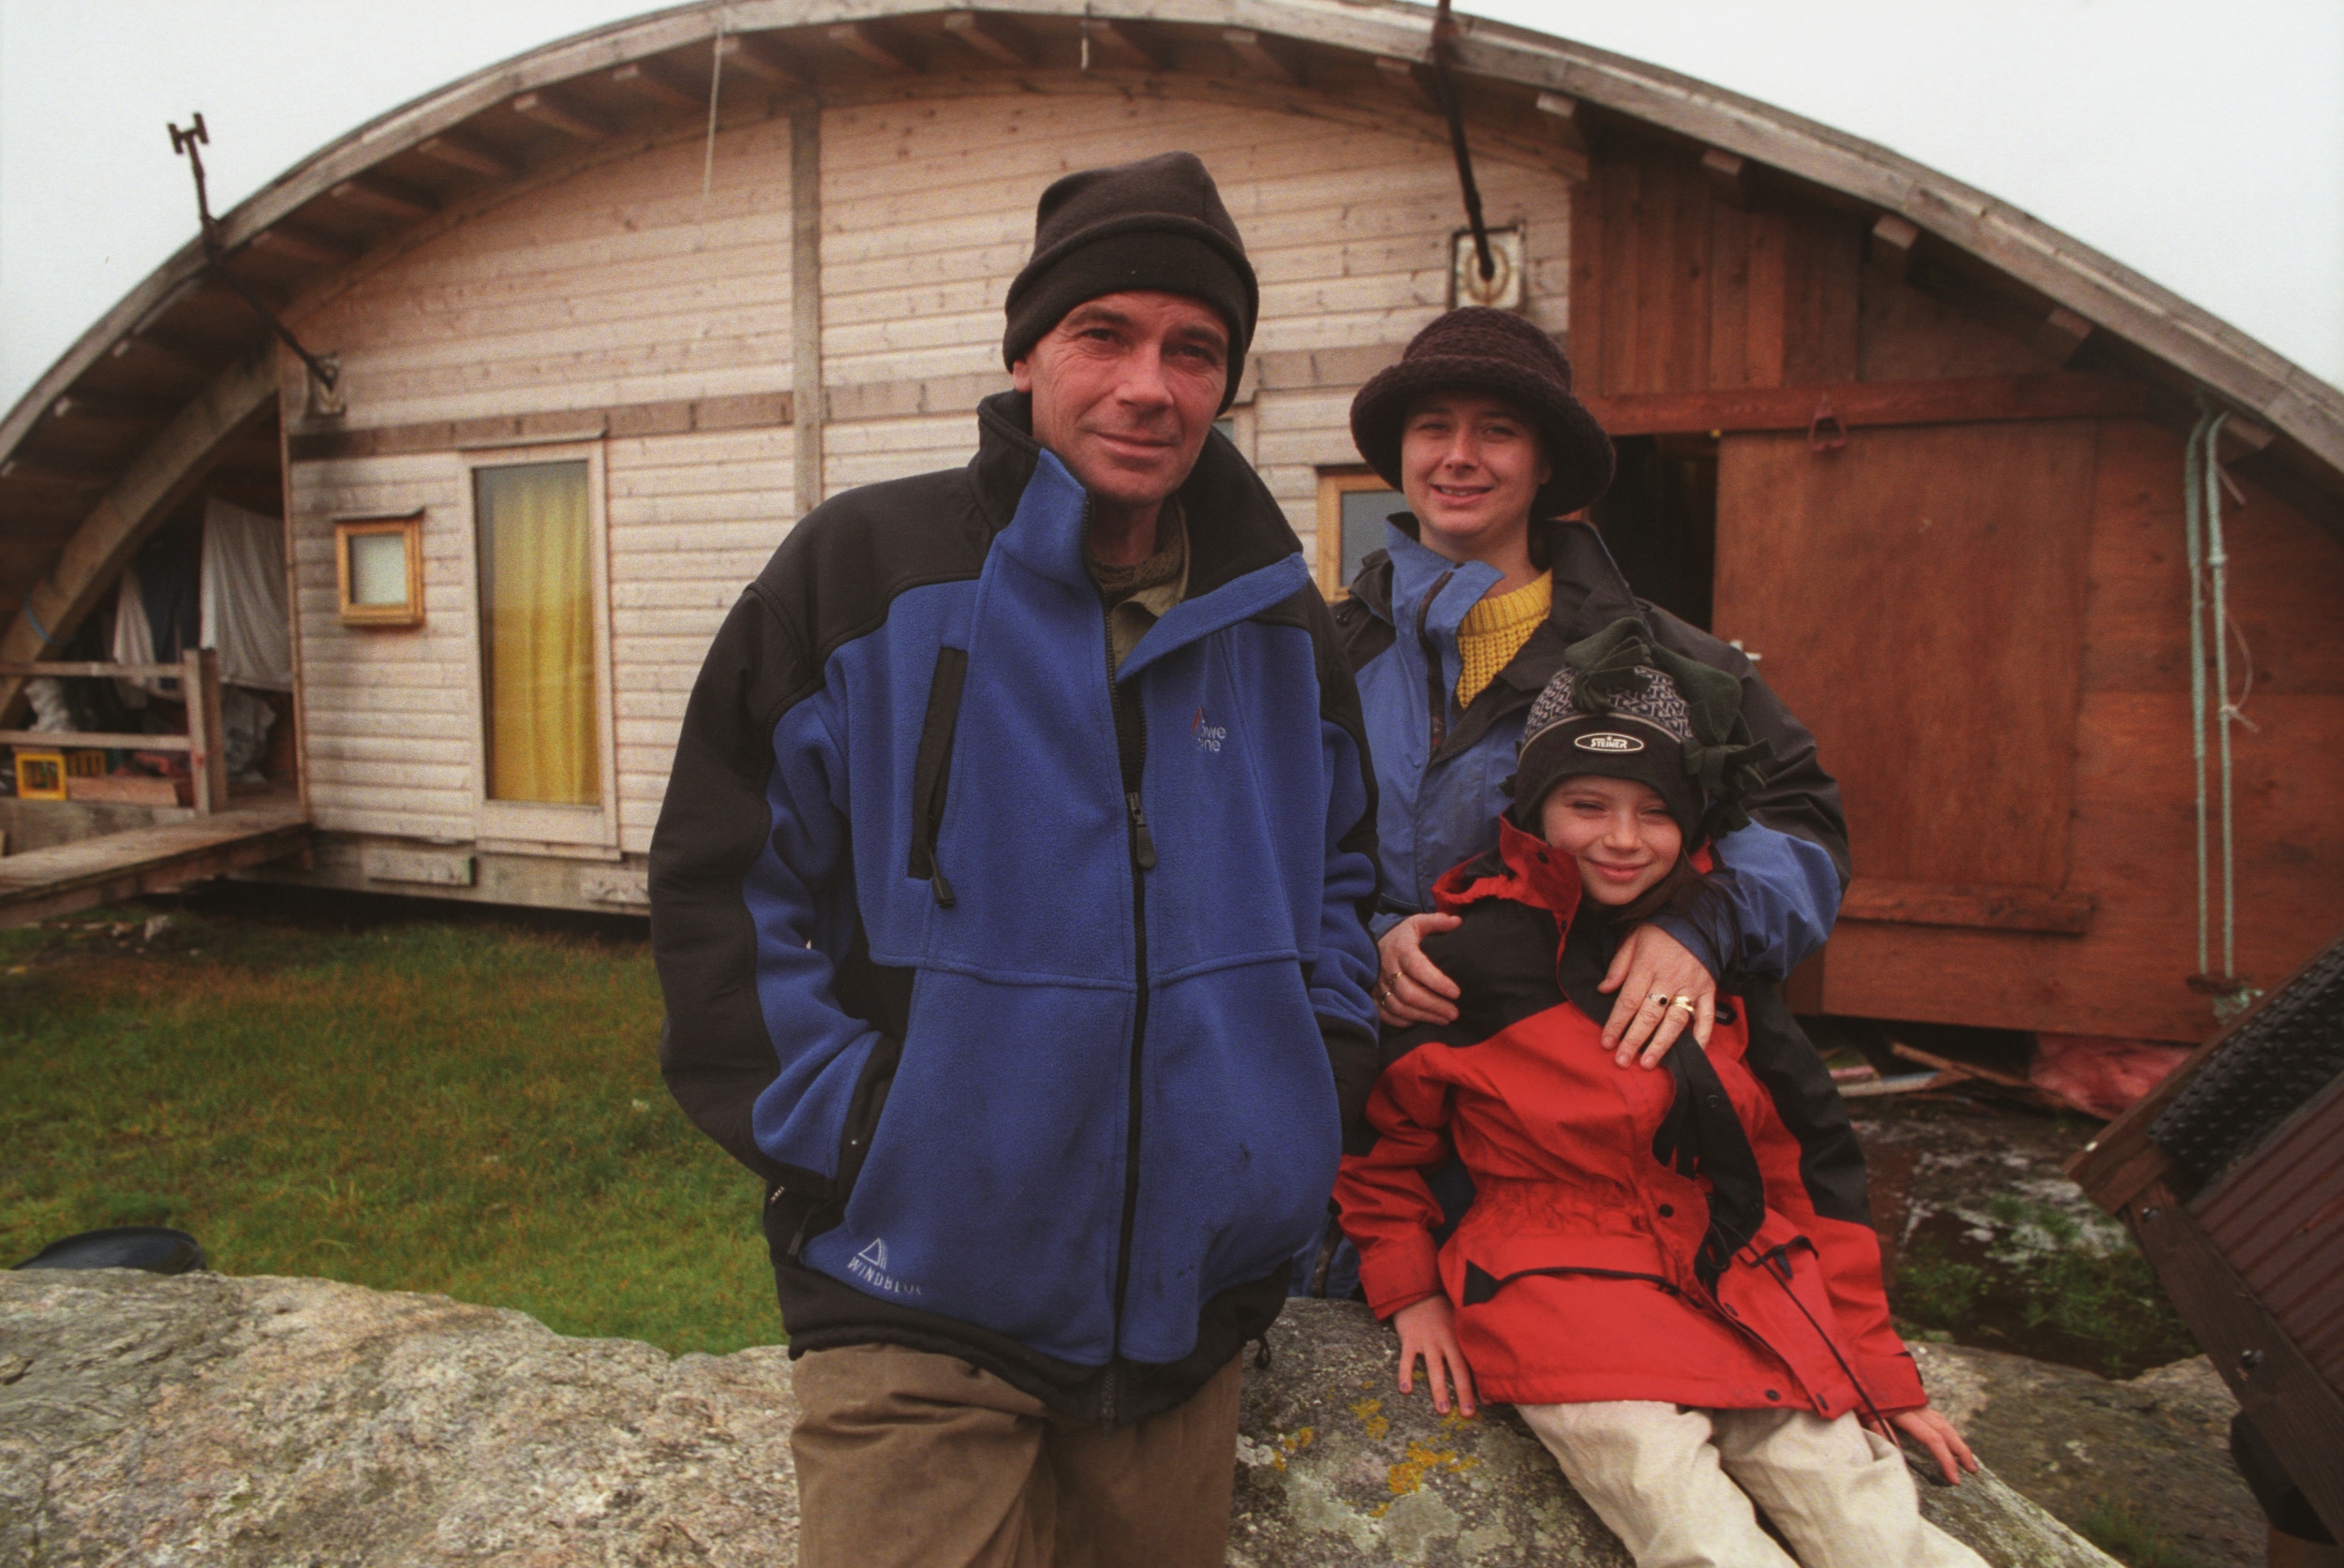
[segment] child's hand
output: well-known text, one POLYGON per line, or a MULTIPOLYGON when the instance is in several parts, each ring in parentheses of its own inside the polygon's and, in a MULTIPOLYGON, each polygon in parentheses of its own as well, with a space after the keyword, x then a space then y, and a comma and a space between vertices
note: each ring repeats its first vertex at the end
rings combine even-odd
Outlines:
POLYGON ((1949 1486, 1959 1486, 1963 1470, 1974 1473, 1980 1465, 1967 1444, 1948 1418, 1931 1407, 1924 1406, 1890 1414, 1886 1420, 1900 1432, 1924 1446, 1936 1459, 1949 1486))
POLYGON ((1657 926, 1639 924, 1622 943, 1597 991, 1620 994, 1601 1037, 1603 1048, 1616 1050, 1615 1064, 1624 1068, 1642 1047, 1641 1067, 1655 1068, 1689 1024, 1695 1043, 1706 1047, 1713 1026, 1717 990, 1715 980, 1690 951, 1657 926))
POLYGON ((1425 1363, 1427 1383, 1436 1412, 1446 1415, 1450 1403, 1450 1388, 1453 1383, 1460 1414, 1469 1417, 1476 1414, 1476 1402, 1471 1375, 1454 1333, 1454 1310, 1446 1295, 1437 1293, 1399 1309, 1391 1320, 1401 1338, 1401 1358, 1397 1387, 1403 1395, 1414 1392, 1413 1371, 1420 1355, 1425 1363))
POLYGON ((1398 1028, 1422 1023, 1448 1024, 1459 1016, 1453 1000, 1461 994, 1457 984, 1422 954, 1420 943, 1424 934, 1446 932, 1461 924, 1461 916, 1443 913, 1421 913, 1405 918, 1387 930, 1378 943, 1379 975, 1373 994, 1382 1022, 1398 1028))

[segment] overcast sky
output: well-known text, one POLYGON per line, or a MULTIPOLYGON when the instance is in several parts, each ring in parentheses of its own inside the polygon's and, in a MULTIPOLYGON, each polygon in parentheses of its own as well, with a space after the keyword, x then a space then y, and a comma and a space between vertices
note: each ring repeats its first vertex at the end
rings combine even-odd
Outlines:
MULTIPOLYGON (((2026 209, 2233 323, 2330 382, 2344 386, 2344 0, 1457 0, 1458 7, 1673 67, 1878 142, 2026 209)), ((213 208, 222 213, 331 141, 391 108, 539 44, 651 7, 612 0, 0 0, 0 410, 6 410, 104 312, 195 233, 192 194, 184 162, 171 154, 165 124, 205 113, 213 208)))

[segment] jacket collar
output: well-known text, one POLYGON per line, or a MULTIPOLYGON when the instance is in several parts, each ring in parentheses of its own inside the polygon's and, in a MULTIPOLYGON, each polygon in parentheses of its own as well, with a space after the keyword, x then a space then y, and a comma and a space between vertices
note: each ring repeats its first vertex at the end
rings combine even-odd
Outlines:
POLYGON ((1505 897, 1552 912, 1566 932, 1582 897, 1582 885, 1576 868, 1568 857, 1554 852, 1544 841, 1502 817, 1499 821, 1499 841, 1495 851, 1445 872, 1433 887, 1435 907, 1445 914, 1489 897, 1505 897))
MULTIPOLYGON (((1178 492, 1185 513, 1189 552, 1187 597, 1151 629, 1124 661, 1120 673, 1126 679, 1164 652, 1264 612, 1310 584, 1298 541, 1266 485, 1218 431, 1209 434, 1195 466, 1178 492)), ((998 545, 1028 569, 1046 579, 1092 592, 1083 555, 1083 525, 1090 497, 1063 464, 1031 436, 1030 396, 1013 392, 988 396, 979 407, 979 450, 969 465, 979 505, 997 533, 998 545)))
MULTIPOLYGON (((1538 525, 1555 588, 1548 625, 1536 636, 1557 635, 1554 652, 1625 616, 1641 614, 1641 606, 1592 523, 1553 519, 1538 525)), ((1442 570, 1486 574, 1467 608, 1500 579, 1493 569, 1448 562, 1419 543, 1417 519, 1403 511, 1387 520, 1387 549, 1370 554, 1352 587, 1353 595, 1380 618, 1401 629, 1395 603, 1413 620, 1414 609, 1442 570)), ((1457 588, 1454 584, 1441 595, 1444 600, 1457 588)))

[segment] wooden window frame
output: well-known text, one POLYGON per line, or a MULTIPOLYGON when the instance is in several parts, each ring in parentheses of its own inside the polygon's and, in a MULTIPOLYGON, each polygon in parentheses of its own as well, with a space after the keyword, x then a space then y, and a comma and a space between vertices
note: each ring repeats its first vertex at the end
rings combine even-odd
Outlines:
POLYGON ((425 619, 422 547, 423 510, 400 513, 335 517, 334 525, 338 614, 343 625, 358 627, 411 628, 423 625, 425 619), (406 601, 395 605, 360 604, 353 598, 354 576, 350 560, 350 545, 353 539, 396 534, 404 538, 407 582, 406 601))
POLYGON ((611 611, 611 583, 604 441, 592 439, 467 450, 455 454, 465 553, 464 592, 468 610, 467 698, 474 753, 470 795, 479 842, 519 852, 602 857, 616 855, 619 831, 611 611), (487 792, 489 734, 482 636, 483 621, 476 470, 577 461, 586 462, 593 594, 593 674, 596 686, 599 805, 578 806, 495 800, 487 792))
POLYGON ((1316 576, 1323 594, 1331 602, 1349 597, 1348 584, 1342 580, 1343 551, 1342 525, 1343 496, 1353 492, 1393 490, 1389 483, 1365 465, 1329 465, 1317 467, 1316 576))

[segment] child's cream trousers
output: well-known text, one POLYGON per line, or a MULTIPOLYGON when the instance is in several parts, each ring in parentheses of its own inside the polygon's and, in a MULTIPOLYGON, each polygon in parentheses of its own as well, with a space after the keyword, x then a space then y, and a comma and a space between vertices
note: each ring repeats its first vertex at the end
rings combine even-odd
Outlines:
POLYGON ((1806 1411, 1696 1410, 1656 1400, 1517 1406, 1580 1495, 1625 1545, 1640 1568, 1986 1568, 1981 1558, 1921 1517, 1913 1482, 1898 1446, 1864 1428, 1851 1413, 1829 1421, 1806 1411), (1758 1526, 1753 1500, 1793 1546, 1796 1562, 1758 1526))

